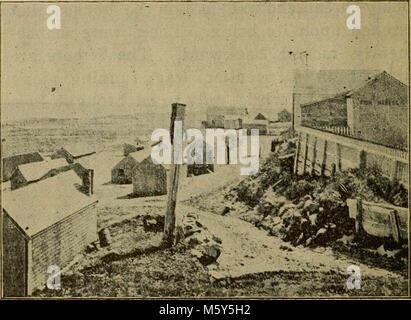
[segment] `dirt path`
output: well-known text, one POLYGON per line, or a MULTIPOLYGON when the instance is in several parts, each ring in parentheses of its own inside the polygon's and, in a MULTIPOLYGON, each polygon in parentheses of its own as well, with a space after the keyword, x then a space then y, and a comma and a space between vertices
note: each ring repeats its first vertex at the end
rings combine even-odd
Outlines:
MULTIPOLYGON (((308 272, 312 271, 321 272, 331 271, 347 274, 347 267, 351 265, 359 265, 362 275, 400 277, 400 276, 386 270, 373 268, 359 262, 345 258, 337 257, 331 252, 331 249, 320 248, 315 250, 302 247, 293 247, 276 237, 270 236, 264 231, 258 229, 249 223, 232 216, 222 216, 195 209, 199 216, 200 222, 209 229, 211 233, 219 237, 222 241, 223 250, 218 260, 219 268, 213 271, 215 275, 221 277, 239 277, 247 274, 278 271, 308 272)), ((189 206, 185 206, 184 211, 194 210, 189 206)))

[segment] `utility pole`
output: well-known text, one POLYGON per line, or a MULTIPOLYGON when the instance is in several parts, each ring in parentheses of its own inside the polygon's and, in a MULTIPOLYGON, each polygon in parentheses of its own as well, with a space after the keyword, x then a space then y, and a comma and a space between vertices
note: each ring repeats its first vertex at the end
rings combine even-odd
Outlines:
MULTIPOLYGON (((176 121, 181 121, 182 129, 184 126, 184 121, 185 109, 186 105, 179 103, 173 103, 172 108, 170 128, 170 134, 172 149, 172 162, 171 169, 168 186, 168 195, 167 206, 165 214, 164 233, 163 241, 169 246, 172 246, 174 241, 174 235, 176 219, 175 212, 178 188, 178 183, 180 172, 181 163, 176 163, 174 155, 175 150, 174 146, 175 134, 174 130, 176 121)), ((180 137, 180 141, 182 141, 182 137, 180 137)))

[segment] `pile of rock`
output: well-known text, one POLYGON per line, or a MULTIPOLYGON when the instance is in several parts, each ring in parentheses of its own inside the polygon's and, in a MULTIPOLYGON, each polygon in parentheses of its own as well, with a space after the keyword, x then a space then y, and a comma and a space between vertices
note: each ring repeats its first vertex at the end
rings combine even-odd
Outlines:
POLYGON ((330 240, 335 240, 345 234, 351 234, 354 229, 354 222, 348 216, 348 210, 344 205, 325 208, 322 205, 327 203, 306 195, 296 204, 292 203, 281 196, 277 196, 275 199, 271 200, 272 197, 265 197, 258 209, 259 209, 263 219, 256 225, 265 229, 272 235, 281 237, 285 241, 290 242, 295 246, 301 245, 308 246, 326 245, 330 240))
POLYGON ((179 225, 178 237, 179 241, 186 245, 190 249, 190 253, 195 257, 204 265, 208 265, 216 262, 221 253, 221 239, 211 234, 206 227, 201 224, 196 213, 188 213, 182 220, 180 227, 179 225))

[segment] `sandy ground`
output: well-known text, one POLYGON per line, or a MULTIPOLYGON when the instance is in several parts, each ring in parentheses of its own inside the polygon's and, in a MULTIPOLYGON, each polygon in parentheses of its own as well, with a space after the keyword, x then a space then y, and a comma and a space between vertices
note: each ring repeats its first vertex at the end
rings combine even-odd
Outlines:
MULTIPOLYGON (((239 182, 243 177, 239 174, 240 166, 221 166, 216 168, 216 172, 200 176, 187 178, 180 182, 177 209, 177 220, 189 211, 198 213, 200 222, 209 229, 211 233, 219 237, 222 241, 222 252, 218 260, 218 266, 213 265, 209 268, 210 274, 217 278, 234 278, 256 273, 281 271, 288 272, 327 272, 332 271, 347 275, 347 268, 351 265, 356 265, 360 267, 362 276, 401 278, 401 276, 386 270, 368 266, 362 263, 341 256, 337 256, 329 249, 324 248, 312 249, 301 247, 293 247, 276 237, 270 236, 264 231, 258 229, 252 225, 233 216, 222 216, 197 209, 194 203, 190 203, 192 197, 200 194, 205 196, 209 193, 219 192, 229 183, 239 182)), ((98 208, 116 207, 124 208, 131 207, 135 208, 158 207, 158 213, 163 214, 166 206, 167 196, 137 198, 129 199, 125 197, 132 192, 132 185, 114 185, 109 183, 111 167, 120 159, 122 155, 114 155, 109 152, 102 152, 89 159, 95 169, 95 196, 99 201, 98 208)), ((133 216, 134 212, 124 216, 112 216, 103 223, 108 224, 133 216)))

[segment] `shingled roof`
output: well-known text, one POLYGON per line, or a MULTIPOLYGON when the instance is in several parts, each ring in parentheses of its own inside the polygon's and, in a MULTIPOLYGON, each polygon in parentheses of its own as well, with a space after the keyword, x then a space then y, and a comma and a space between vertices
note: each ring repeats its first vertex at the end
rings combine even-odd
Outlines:
POLYGON ((41 179, 45 175, 52 170, 64 167, 69 165, 64 158, 55 159, 47 161, 37 162, 20 165, 19 164, 18 168, 23 176, 27 181, 35 181, 41 179))
POLYGON ((299 103, 302 104, 319 101, 333 97, 337 95, 347 93, 353 90, 361 87, 384 71, 380 70, 328 70, 304 71, 296 71, 294 75, 294 94, 299 95, 299 103))
POLYGON ((82 182, 74 171, 70 170, 50 178, 17 190, 4 192, 3 195, 3 208, 7 213, 20 227, 29 238, 36 234, 97 201, 95 198, 86 195, 77 190, 77 186, 82 182))

